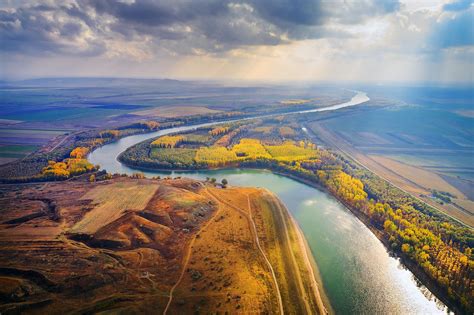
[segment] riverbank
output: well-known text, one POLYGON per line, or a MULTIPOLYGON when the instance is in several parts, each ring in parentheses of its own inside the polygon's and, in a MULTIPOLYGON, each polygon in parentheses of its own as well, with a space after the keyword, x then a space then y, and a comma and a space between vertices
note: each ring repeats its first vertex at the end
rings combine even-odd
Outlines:
MULTIPOLYGON (((229 186, 225 189, 221 189, 208 187, 206 190, 211 198, 230 212, 219 214, 219 219, 213 220, 210 229, 216 228, 226 218, 229 225, 224 230, 240 230, 239 235, 247 229, 252 232, 253 246, 243 245, 247 256, 258 250, 261 254, 253 258, 253 264, 257 265, 266 264, 266 271, 271 273, 273 280, 260 276, 269 290, 266 295, 270 298, 269 302, 276 308, 279 303, 280 313, 293 314, 328 314, 326 307, 321 298, 318 286, 315 282, 312 267, 305 258, 307 254, 300 241, 301 239, 287 209, 283 207, 281 201, 272 193, 266 189, 229 186), (236 217, 231 219, 230 215, 236 217)), ((236 241, 237 235, 231 232, 232 242, 238 247, 244 244, 236 241)), ((205 233, 199 232, 199 241, 205 240, 205 233)), ((204 246, 209 247, 210 240, 206 240, 204 246)), ((246 291, 253 286, 246 285, 246 291)), ((243 295, 248 294, 244 290, 243 295)), ((217 241, 213 240, 212 245, 217 241)), ((200 262, 196 261, 195 266, 200 262)))
POLYGON ((424 270, 411 261, 401 256, 396 252, 393 249, 390 245, 389 241, 384 237, 382 232, 372 225, 369 218, 364 214, 357 210, 340 198, 331 193, 328 189, 318 184, 308 180, 300 178, 292 174, 279 172, 272 172, 279 175, 287 177, 304 184, 320 190, 330 195, 346 208, 361 221, 384 246, 388 252, 399 259, 400 263, 412 273, 418 283, 420 283, 426 287, 433 295, 457 314, 461 314, 465 311, 459 306, 450 301, 447 290, 442 290, 436 283, 435 281, 428 277, 424 270))
MULTIPOLYGON (((388 252, 393 256, 398 258, 401 264, 412 273, 417 283, 422 283, 435 297, 457 313, 462 313, 463 311, 461 307, 455 304, 449 299, 448 292, 439 287, 434 280, 433 280, 426 274, 424 270, 411 261, 403 257, 393 250, 388 241, 384 236, 382 232, 373 225, 368 217, 337 196, 333 194, 325 187, 313 181, 302 178, 294 174, 265 168, 246 167, 238 165, 231 167, 219 168, 219 170, 229 170, 236 167, 244 169, 255 170, 264 170, 280 176, 286 177, 324 192, 331 196, 347 209, 362 222, 383 245, 388 252)), ((147 171, 158 171, 171 172, 172 170, 166 169, 161 169, 161 170, 150 168, 139 167, 139 169, 147 171)), ((178 172, 174 175, 179 176, 180 171, 185 172, 202 171, 202 169, 188 170, 173 170, 178 172)), ((133 164, 129 166, 136 168, 133 164)), ((208 169, 212 171, 217 169, 208 169)))
POLYGON ((323 303, 323 297, 322 285, 316 282, 315 273, 309 259, 298 228, 294 223, 288 210, 273 192, 263 188, 261 194, 249 196, 249 217, 256 227, 256 231, 266 255, 274 270, 283 302, 285 313, 294 314, 329 314, 328 310, 332 310, 328 298, 323 303))
POLYGON ((276 197, 272 192, 267 189, 265 189, 270 196, 274 197, 274 201, 279 207, 280 213, 286 222, 287 229, 297 235, 295 240, 302 255, 302 259, 304 264, 303 268, 307 270, 310 286, 320 314, 333 314, 335 313, 326 294, 317 264, 314 260, 313 255, 305 237, 299 225, 283 202, 276 197))

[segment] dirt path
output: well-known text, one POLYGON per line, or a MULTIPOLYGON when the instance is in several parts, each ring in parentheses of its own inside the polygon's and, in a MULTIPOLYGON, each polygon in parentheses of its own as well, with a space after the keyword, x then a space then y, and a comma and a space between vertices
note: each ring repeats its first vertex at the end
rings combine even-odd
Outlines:
MULTIPOLYGON (((191 240, 185 254, 183 262, 183 266, 179 277, 177 281, 170 290, 168 303, 167 304, 163 312, 164 315, 166 314, 172 302, 173 298, 173 294, 175 290, 178 286, 182 280, 183 278, 189 262, 192 251, 193 246, 196 239, 196 236, 206 229, 213 221, 214 223, 214 219, 221 211, 221 207, 219 206, 217 210, 212 217, 210 217, 207 223, 196 233, 195 234, 191 240)), ((206 192, 212 197, 213 196, 206 188, 206 192)))
POLYGON ((252 228, 252 232, 255 238, 255 242, 267 265, 271 272, 274 283, 277 293, 278 302, 280 314, 284 314, 283 304, 280 291, 274 270, 270 262, 264 252, 260 244, 255 223, 252 217, 251 212, 250 198, 247 194, 248 208, 248 213, 240 209, 221 199, 208 191, 211 196, 219 202, 224 204, 229 207, 241 213, 246 216, 251 224, 252 228))
POLYGON ((258 248, 265 260, 267 264, 267 265, 271 271, 277 292, 278 299, 280 311, 281 314, 284 314, 283 305, 281 295, 276 277, 274 270, 270 262, 264 252, 260 244, 256 227, 255 223, 252 216, 251 209, 250 199, 249 195, 247 195, 248 207, 248 215, 253 228, 253 232, 255 236, 255 240, 258 248))
POLYGON ((53 151, 63 143, 74 134, 70 134, 66 136, 62 139, 55 145, 46 152, 51 153, 53 151))

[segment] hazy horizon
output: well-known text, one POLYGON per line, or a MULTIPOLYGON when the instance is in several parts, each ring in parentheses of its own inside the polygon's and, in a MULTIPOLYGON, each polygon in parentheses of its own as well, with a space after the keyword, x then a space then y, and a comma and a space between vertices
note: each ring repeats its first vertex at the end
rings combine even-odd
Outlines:
POLYGON ((85 77, 162 78, 185 80, 256 82, 354 82, 398 84, 402 83, 440 84, 473 83, 474 34, 472 23, 474 8, 471 0, 424 0, 418 1, 396 0, 348 2, 336 3, 322 0, 308 1, 276 1, 268 2, 256 0, 240 1, 151 1, 147 0, 107 1, 32 1, 10 0, 0 4, 0 38, 3 44, 0 49, 0 79, 9 80, 50 77, 85 77))
POLYGON ((199 78, 195 78, 155 77, 137 77, 107 76, 34 76, 22 78, 12 78, 0 79, 0 82, 14 85, 32 81, 65 80, 84 80, 85 83, 88 80, 116 80, 169 81, 176 81, 184 83, 197 83, 230 86, 254 87, 256 86, 293 86, 297 87, 314 86, 329 86, 338 87, 344 89, 361 88, 373 86, 401 88, 428 88, 432 87, 437 88, 450 88, 471 89, 474 85, 474 81, 453 81, 447 82, 425 81, 386 81, 376 82, 352 80, 348 81, 314 80, 301 81, 269 80, 254 80, 217 78, 213 79, 199 78))

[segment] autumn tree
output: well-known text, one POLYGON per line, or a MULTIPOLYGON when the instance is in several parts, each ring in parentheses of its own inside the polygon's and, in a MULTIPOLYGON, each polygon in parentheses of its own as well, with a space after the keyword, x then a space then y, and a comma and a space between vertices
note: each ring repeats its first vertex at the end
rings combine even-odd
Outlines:
POLYGON ((89 151, 90 150, 86 147, 77 147, 71 151, 70 156, 72 158, 78 159, 82 159, 86 157, 86 156, 89 151))

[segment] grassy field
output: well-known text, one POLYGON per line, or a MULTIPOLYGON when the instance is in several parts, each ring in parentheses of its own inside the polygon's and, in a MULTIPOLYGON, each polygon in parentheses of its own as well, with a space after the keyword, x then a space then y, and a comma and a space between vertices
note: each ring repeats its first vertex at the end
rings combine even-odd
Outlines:
POLYGON ((453 99, 445 99, 443 94, 435 95, 432 90, 421 97, 413 98, 409 93, 396 96, 407 99, 408 104, 398 106, 394 101, 392 106, 385 108, 373 108, 369 110, 354 110, 349 114, 337 116, 324 122, 324 126, 333 132, 337 132, 339 136, 363 153, 392 157, 401 162, 430 169, 443 174, 453 175, 472 180, 474 172, 472 168, 473 161, 474 133, 472 116, 458 114, 468 112, 472 106, 472 93, 467 91, 465 95, 457 92, 449 93, 453 99), (455 97, 463 98, 461 103, 454 102, 455 97))
POLYGON ((140 210, 144 208, 158 188, 158 185, 147 184, 123 183, 114 183, 116 184, 100 185, 80 198, 83 200, 91 199, 97 206, 85 215, 84 218, 71 228, 70 232, 75 233, 94 233, 99 228, 119 218, 125 210, 140 210))
POLYGON ((191 143, 204 144, 208 142, 211 138, 208 134, 196 134, 192 133, 194 134, 187 134, 186 133, 184 142, 191 143))
POLYGON ((5 146, 0 146, 0 157, 22 157, 26 155, 31 152, 35 151, 38 147, 33 145, 3 145, 5 146))
POLYGON ((268 126, 260 126, 255 128, 251 131, 253 131, 258 133, 269 134, 272 132, 273 128, 274 127, 268 126))
POLYGON ((17 145, 11 144, 13 145, 1 145, 0 148, 0 165, 12 162, 20 158, 22 158, 34 151, 38 148, 38 146, 32 145, 17 145))
POLYGON ((41 146, 44 145, 55 138, 68 132, 64 130, 48 129, 16 129, 0 129, 0 158, 15 159, 21 158, 36 150, 41 146))
POLYGON ((291 137, 296 135, 296 132, 290 127, 284 126, 279 128, 279 132, 282 137, 291 137))
POLYGON ((441 153, 432 152, 434 153, 425 152, 427 153, 397 154, 385 154, 384 156, 393 159, 397 161, 415 166, 421 167, 425 169, 453 177, 473 181, 474 179, 474 156, 471 154, 463 154, 463 152, 448 152, 441 153))
POLYGON ((111 110, 103 109, 96 109, 84 107, 85 108, 66 108, 48 109, 40 111, 28 111, 20 113, 9 114, 1 116, 2 118, 34 122, 51 122, 69 120, 84 120, 90 118, 104 117, 105 116, 111 115, 120 111, 115 110, 115 112, 111 110))
POLYGON ((67 132, 66 130, 60 130, 38 129, 0 129, 0 143, 5 143, 14 142, 27 144, 31 143, 40 142, 46 142, 50 139, 63 134, 67 132))
POLYGON ((141 116, 162 117, 169 118, 173 118, 177 117, 197 115, 217 113, 221 111, 211 109, 201 106, 195 106, 178 105, 174 106, 164 106, 151 109, 133 112, 133 114, 141 116))

